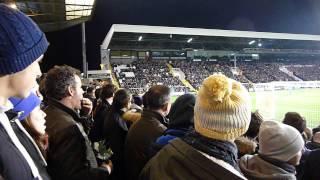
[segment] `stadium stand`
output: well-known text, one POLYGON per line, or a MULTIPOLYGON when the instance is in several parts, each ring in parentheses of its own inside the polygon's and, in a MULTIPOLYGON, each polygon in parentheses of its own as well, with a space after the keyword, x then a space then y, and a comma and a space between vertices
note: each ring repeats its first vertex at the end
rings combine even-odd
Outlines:
POLYGON ((167 61, 173 68, 179 68, 184 74, 186 80, 196 89, 200 88, 201 83, 205 78, 214 73, 221 73, 231 78, 244 83, 266 83, 274 81, 281 81, 314 80, 320 80, 319 65, 303 65, 295 63, 286 64, 275 61, 265 62, 247 62, 241 61, 237 62, 237 68, 233 68, 233 62, 227 61, 208 61, 204 60, 200 61, 172 60, 163 61, 158 60, 156 61, 136 61, 131 64, 113 64, 112 67, 120 86, 131 90, 129 91, 136 94, 141 94, 154 84, 163 84, 172 88, 176 92, 188 92, 189 88, 184 85, 179 78, 173 76, 166 64, 167 61))
POLYGON ((180 80, 172 75, 169 71, 169 69, 164 61, 136 61, 131 64, 113 64, 112 66, 121 87, 129 89, 131 93, 137 94, 141 94, 145 92, 149 88, 154 85, 160 84, 169 86, 176 92, 188 92, 188 88, 184 86, 180 80))
POLYGON ((318 64, 315 64, 311 65, 290 65, 285 67, 290 71, 296 76, 306 81, 315 81, 320 79, 320 65, 318 64))

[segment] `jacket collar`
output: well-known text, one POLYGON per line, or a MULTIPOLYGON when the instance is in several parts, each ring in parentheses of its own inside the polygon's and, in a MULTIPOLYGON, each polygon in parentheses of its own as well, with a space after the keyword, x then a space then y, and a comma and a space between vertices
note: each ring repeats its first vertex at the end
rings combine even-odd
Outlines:
POLYGON ((152 121, 157 120, 161 123, 165 125, 168 123, 168 120, 163 116, 159 113, 158 112, 147 109, 144 109, 142 113, 142 115, 141 119, 147 120, 148 121, 152 121))
POLYGON ((74 120, 79 121, 80 117, 79 112, 78 114, 75 110, 71 109, 63 104, 61 103, 57 100, 53 98, 48 98, 48 104, 53 106, 65 112, 71 116, 72 116, 74 120))
POLYGON ((5 113, 10 121, 11 122, 15 121, 15 119, 18 119, 23 113, 24 112, 19 112, 13 111, 12 109, 10 110, 5 112, 5 113))

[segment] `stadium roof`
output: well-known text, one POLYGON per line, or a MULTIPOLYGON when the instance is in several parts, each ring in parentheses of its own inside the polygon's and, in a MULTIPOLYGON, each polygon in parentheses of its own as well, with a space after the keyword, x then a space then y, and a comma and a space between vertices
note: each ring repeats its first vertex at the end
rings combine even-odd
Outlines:
POLYGON ((101 46, 101 49, 122 50, 195 50, 193 49, 202 50, 230 50, 241 51, 251 49, 255 49, 255 51, 269 50, 273 49, 272 52, 279 52, 276 50, 315 50, 316 54, 320 53, 320 36, 316 35, 297 34, 277 33, 245 31, 223 30, 213 29, 191 28, 155 26, 133 25, 114 24, 110 29, 101 46))
POLYGON ((81 23, 89 20, 91 17, 95 3, 95 0, 31 0, 5 0, 4 3, 9 4, 12 8, 16 8, 20 10, 26 14, 30 17, 39 25, 42 30, 47 32, 50 31, 54 31, 70 27, 81 23))

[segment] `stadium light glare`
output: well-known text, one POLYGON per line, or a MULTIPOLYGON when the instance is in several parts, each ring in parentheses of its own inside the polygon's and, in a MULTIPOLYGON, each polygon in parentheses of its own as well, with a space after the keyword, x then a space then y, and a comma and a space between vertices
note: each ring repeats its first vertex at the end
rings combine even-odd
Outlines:
POLYGON ((193 39, 194 38, 189 38, 187 41, 187 43, 190 43, 193 39))
POLYGON ((262 43, 259 43, 258 46, 261 47, 262 45, 262 43))
POLYGON ((139 36, 138 41, 141 41, 142 40, 142 36, 139 36))
POLYGON ((13 9, 18 9, 16 4, 15 3, 11 3, 7 5, 9 6, 9 7, 13 9))
POLYGON ((195 49, 192 51, 196 51, 195 52, 199 50, 195 49))
POLYGON ((181 53, 181 55, 184 55, 186 53, 181 53))
POLYGON ((251 45, 255 43, 257 41, 253 40, 249 42, 249 45, 251 45))

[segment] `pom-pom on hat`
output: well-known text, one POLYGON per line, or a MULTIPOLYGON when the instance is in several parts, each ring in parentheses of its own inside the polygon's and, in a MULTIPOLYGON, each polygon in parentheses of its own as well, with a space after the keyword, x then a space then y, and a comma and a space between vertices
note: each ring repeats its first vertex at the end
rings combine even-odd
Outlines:
POLYGON ((202 135, 209 138, 220 140, 233 140, 246 132, 248 128, 250 122, 251 112, 251 99, 249 94, 246 88, 240 83, 221 74, 214 74, 205 79, 202 84, 198 93, 195 106, 194 111, 195 130, 202 135))

